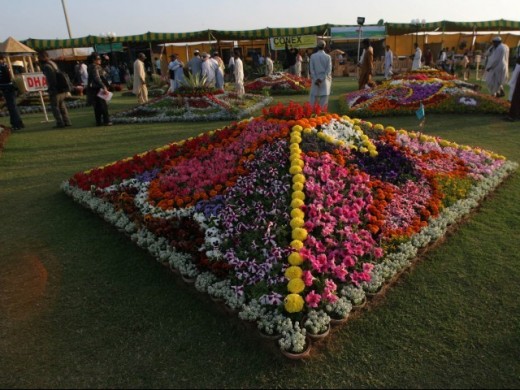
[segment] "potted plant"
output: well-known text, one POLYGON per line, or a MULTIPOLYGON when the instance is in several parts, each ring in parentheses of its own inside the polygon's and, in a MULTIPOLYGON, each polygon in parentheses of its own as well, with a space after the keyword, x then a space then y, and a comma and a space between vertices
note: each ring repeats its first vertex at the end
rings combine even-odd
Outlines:
POLYGON ((363 307, 366 302, 366 296, 365 292, 362 288, 352 285, 344 287, 341 291, 341 295, 350 300, 353 306, 353 310, 363 307))
POLYGON ((303 319, 303 323, 302 324, 306 331, 308 335, 312 338, 322 338, 327 336, 330 330, 330 316, 322 310, 317 311, 311 309, 303 319))
POLYGON ((330 303, 325 306, 325 310, 326 310, 330 317, 330 324, 335 325, 345 322, 348 318, 349 314, 351 311, 353 306, 350 300, 344 297, 341 297, 333 303, 330 303))
POLYGON ((281 352, 287 357, 291 359, 301 359, 309 356, 311 348, 311 342, 307 335, 306 329, 300 327, 300 324, 296 321, 293 326, 288 329, 283 331, 282 335, 278 342, 281 352))

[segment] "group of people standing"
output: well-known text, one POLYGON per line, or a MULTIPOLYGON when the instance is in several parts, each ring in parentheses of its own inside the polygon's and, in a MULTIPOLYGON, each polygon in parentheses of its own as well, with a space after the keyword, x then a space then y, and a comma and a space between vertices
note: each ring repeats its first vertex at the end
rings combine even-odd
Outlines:
MULTIPOLYGON (((170 85, 168 92, 173 93, 182 86, 185 78, 185 69, 194 77, 200 77, 208 87, 219 89, 224 89, 226 67, 218 52, 214 51, 211 55, 206 52, 200 53, 200 50, 195 50, 192 57, 186 65, 180 60, 176 54, 171 54, 168 66, 170 85)), ((244 84, 244 69, 239 49, 235 48, 228 66, 233 75, 236 93, 240 96, 245 95, 244 84)))

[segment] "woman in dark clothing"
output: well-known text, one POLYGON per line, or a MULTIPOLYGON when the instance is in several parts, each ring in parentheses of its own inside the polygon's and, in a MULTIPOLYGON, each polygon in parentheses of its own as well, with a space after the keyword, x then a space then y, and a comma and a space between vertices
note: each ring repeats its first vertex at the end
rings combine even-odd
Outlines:
POLYGON ((100 55, 96 53, 92 53, 90 57, 91 62, 88 68, 88 99, 94 108, 95 117, 97 126, 105 125, 106 126, 111 126, 112 124, 109 117, 107 101, 104 99, 97 96, 102 89, 104 93, 108 93, 108 83, 106 79, 105 71, 101 65, 102 61, 100 55))

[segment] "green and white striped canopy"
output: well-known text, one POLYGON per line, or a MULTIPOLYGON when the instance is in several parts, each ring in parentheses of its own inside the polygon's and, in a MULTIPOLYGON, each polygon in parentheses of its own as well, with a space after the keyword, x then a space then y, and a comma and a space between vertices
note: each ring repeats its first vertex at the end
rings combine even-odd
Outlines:
MULTIPOLYGON (((305 27, 273 28, 268 27, 261 29, 236 31, 220 30, 206 30, 193 32, 175 33, 148 32, 144 34, 114 37, 112 42, 118 42, 124 44, 129 44, 141 42, 160 43, 172 43, 221 40, 243 40, 266 39, 273 37, 301 35, 313 35, 321 36, 330 35, 330 27, 351 27, 356 25, 323 24, 315 26, 305 27)), ((420 26, 410 23, 385 23, 386 35, 400 35, 414 33, 418 31, 425 32, 431 32, 435 31, 444 32, 489 31, 520 31, 520 22, 501 19, 492 21, 476 22, 459 22, 445 21, 426 23, 420 26)), ((85 37, 70 39, 36 39, 30 38, 21 42, 36 50, 45 50, 67 48, 92 47, 97 44, 110 44, 110 39, 106 37, 90 35, 85 37)))

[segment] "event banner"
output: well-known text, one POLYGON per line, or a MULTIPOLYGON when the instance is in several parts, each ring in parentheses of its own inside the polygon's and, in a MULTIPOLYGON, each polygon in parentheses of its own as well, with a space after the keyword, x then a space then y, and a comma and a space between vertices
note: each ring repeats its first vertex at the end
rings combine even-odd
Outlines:
POLYGON ((48 86, 47 85, 47 81, 43 73, 25 73, 21 75, 24 83, 25 92, 30 92, 43 91, 47 90, 48 86))
POLYGON ((290 36, 274 37, 270 38, 270 44, 271 50, 285 50, 286 44, 288 48, 298 48, 302 49, 309 48, 315 48, 317 44, 317 39, 316 35, 293 35, 295 36, 290 36))
POLYGON ((385 26, 354 26, 352 27, 331 27, 331 36, 332 40, 351 39, 359 39, 359 30, 361 27, 361 39, 369 38, 370 39, 383 39, 386 37, 386 33, 385 26))

